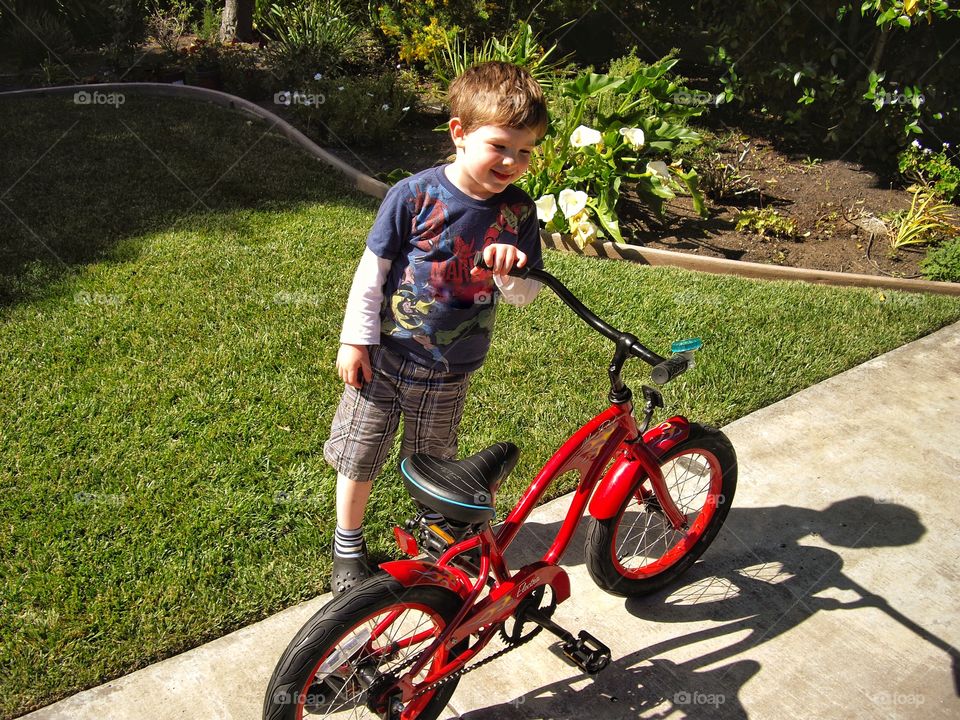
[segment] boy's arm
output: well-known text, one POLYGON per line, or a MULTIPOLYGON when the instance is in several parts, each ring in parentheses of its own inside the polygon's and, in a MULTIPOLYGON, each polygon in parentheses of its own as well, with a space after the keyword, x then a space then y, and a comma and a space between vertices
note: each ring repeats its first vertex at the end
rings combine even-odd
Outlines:
POLYGON ((346 307, 343 325, 340 337, 341 347, 338 352, 336 365, 339 377, 347 384, 359 388, 364 380, 370 380, 372 376, 367 346, 380 344, 380 309, 383 297, 383 287, 391 266, 391 261, 378 256, 366 247, 354 276, 346 307))
POLYGON ((505 302, 512 305, 521 306, 531 303, 536 297, 542 286, 541 282, 528 278, 520 278, 501 275, 494 275, 494 280, 505 302))

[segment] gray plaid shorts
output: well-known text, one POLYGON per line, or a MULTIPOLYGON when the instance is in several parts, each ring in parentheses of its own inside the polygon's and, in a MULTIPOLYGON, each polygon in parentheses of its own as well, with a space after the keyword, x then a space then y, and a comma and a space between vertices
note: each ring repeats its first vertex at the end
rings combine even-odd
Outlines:
POLYGON ((370 482, 378 475, 392 448, 401 416, 404 422, 401 458, 420 452, 446 458, 455 458, 457 453, 457 435, 464 408, 470 373, 448 373, 432 370, 405 358, 382 346, 369 346, 373 378, 359 390, 347 385, 331 425, 331 436, 324 446, 324 457, 338 472, 355 481, 370 482))

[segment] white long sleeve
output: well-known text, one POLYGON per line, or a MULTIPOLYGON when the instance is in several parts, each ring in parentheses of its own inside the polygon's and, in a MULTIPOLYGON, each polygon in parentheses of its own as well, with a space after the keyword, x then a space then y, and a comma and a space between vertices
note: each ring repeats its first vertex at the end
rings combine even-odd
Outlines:
POLYGON ((507 277, 503 278, 494 274, 494 280, 503 297, 504 301, 511 305, 522 306, 531 303, 536 297, 542 286, 541 282, 528 278, 507 277))
POLYGON ((383 287, 392 264, 390 260, 379 257, 366 247, 353 278, 351 289, 348 297, 340 339, 341 343, 359 345, 378 345, 380 341, 380 311, 383 298, 383 287))

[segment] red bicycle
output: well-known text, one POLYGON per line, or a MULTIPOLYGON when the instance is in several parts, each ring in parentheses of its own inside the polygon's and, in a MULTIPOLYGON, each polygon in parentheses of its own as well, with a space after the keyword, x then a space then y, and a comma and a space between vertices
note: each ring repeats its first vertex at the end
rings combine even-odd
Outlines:
POLYGON ((563 653, 586 673, 598 673, 610 660, 610 650, 585 630, 574 636, 551 620, 555 607, 570 596, 569 577, 558 564, 586 510, 590 514, 585 561, 592 579, 606 592, 634 597, 660 589, 689 568, 712 542, 726 518, 736 487, 737 463, 734 449, 723 432, 676 416, 651 428, 652 415, 664 404, 660 391, 644 385, 643 419, 638 426, 630 390, 620 376, 625 361, 633 356, 653 365, 652 379, 661 386, 690 367, 699 341, 676 342, 667 360, 642 345, 635 336, 615 330, 585 307, 558 279, 543 270, 515 269, 514 274, 546 283, 585 322, 616 344, 610 368, 610 407, 580 428, 546 463, 499 527, 492 527, 496 490, 518 460, 517 446, 501 442, 465 459, 452 461, 416 454, 400 463, 405 485, 418 506, 444 515, 447 526, 428 525, 422 514, 394 530, 401 550, 411 558, 382 564, 380 572, 330 602, 304 625, 281 656, 266 691, 263 720, 300 720, 304 717, 380 717, 386 720, 435 719, 450 700, 461 675, 526 642, 544 628, 561 638, 563 653), (540 560, 511 571, 503 555, 551 482, 572 470, 581 475, 564 520, 551 546, 540 560), (480 657, 496 635, 503 648, 480 657))

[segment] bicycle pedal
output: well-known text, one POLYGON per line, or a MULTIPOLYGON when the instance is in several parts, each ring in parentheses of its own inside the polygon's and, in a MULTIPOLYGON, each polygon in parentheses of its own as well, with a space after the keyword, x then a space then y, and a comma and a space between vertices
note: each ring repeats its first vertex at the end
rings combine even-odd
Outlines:
POLYGON ((610 663, 611 655, 609 648, 597 639, 585 631, 580 631, 576 640, 562 644, 562 653, 578 667, 585 672, 592 675, 600 672, 610 663))

